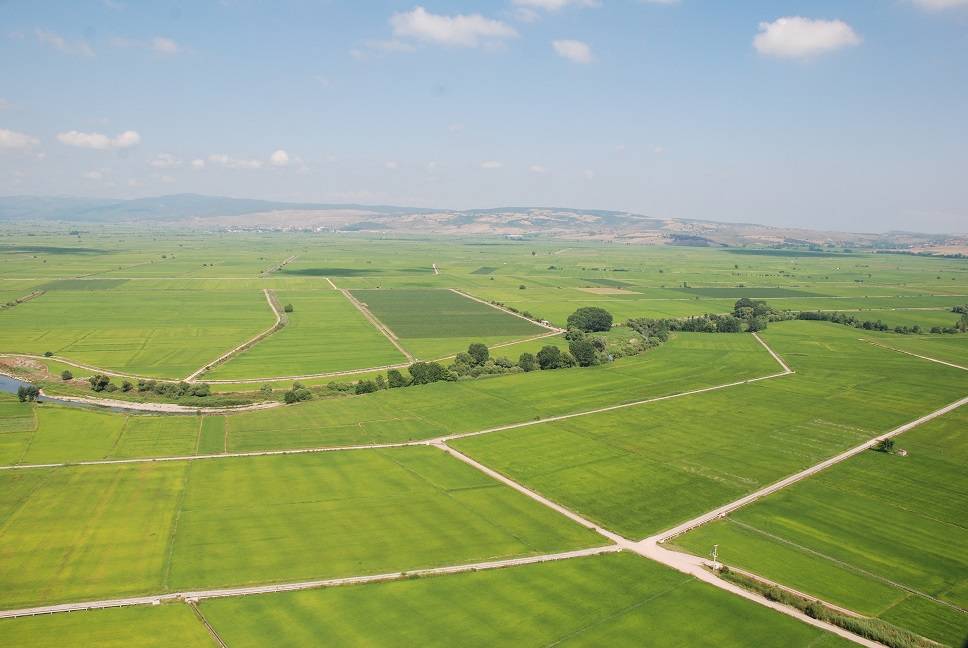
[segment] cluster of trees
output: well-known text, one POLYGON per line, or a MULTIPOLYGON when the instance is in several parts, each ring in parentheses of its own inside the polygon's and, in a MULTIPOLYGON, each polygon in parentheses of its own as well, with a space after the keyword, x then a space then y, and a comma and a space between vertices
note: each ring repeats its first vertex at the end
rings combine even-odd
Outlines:
MULTIPOLYGON (((861 329, 886 332, 890 331, 900 334, 922 334, 925 330, 919 325, 903 326, 899 325, 892 327, 880 320, 862 320, 852 314, 833 311, 803 311, 796 314, 796 319, 814 321, 825 321, 850 326, 861 329)), ((968 314, 962 314, 961 318, 954 326, 948 327, 935 326, 930 328, 929 332, 935 334, 955 334, 961 332, 968 332, 968 314)))
POLYGON ((765 301, 742 298, 735 303, 732 314, 707 314, 682 318, 666 318, 662 319, 642 318, 630 319, 627 324, 648 340, 654 338, 658 344, 667 340, 669 332, 676 331, 711 333, 727 333, 754 332, 764 330, 770 321, 777 321, 790 318, 785 314, 774 310, 765 301))
POLYGON ((18 386, 17 394, 19 402, 31 402, 36 400, 40 393, 40 391, 34 384, 27 384, 18 386))
POLYGON ((312 392, 302 384, 298 382, 294 382, 291 388, 285 392, 283 398, 285 403, 290 404, 310 400, 313 398, 312 392))
MULTIPOLYGON (((137 385, 128 380, 123 380, 120 386, 111 382, 111 377, 103 374, 95 374, 88 379, 92 391, 99 392, 115 392, 119 390, 123 392, 129 392, 136 388, 139 393, 150 392, 172 400, 176 400, 186 397, 206 397, 210 395, 210 386, 205 383, 199 383, 191 384, 186 382, 172 383, 149 380, 139 380, 137 385)), ((63 376, 70 373, 66 371, 62 373, 63 380, 69 380, 63 376)))

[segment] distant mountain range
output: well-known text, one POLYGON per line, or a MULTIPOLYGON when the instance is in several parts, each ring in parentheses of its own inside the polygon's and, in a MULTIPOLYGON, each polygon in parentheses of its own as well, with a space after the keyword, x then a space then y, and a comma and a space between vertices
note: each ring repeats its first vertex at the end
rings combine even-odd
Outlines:
POLYGON ((648 217, 628 212, 589 209, 510 207, 463 210, 413 208, 382 205, 294 203, 186 194, 177 194, 127 200, 68 197, 0 196, 0 222, 42 222, 71 224, 136 223, 219 230, 304 230, 468 236, 503 236, 511 238, 548 238, 707 247, 738 246, 791 247, 857 247, 931 254, 968 254, 968 236, 892 232, 881 234, 835 232, 750 224, 648 217))

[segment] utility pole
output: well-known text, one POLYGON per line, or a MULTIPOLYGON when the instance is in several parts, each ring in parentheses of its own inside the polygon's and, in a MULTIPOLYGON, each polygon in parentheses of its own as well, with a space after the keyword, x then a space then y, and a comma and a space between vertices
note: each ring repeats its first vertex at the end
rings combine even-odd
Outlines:
POLYGON ((718 544, 714 544, 711 554, 713 562, 713 570, 720 570, 720 564, 718 561, 718 544))

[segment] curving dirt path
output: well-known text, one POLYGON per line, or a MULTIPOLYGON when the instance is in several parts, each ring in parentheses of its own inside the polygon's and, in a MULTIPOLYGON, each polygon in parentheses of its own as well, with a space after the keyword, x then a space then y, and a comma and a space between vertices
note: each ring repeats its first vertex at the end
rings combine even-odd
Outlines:
POLYGON ((112 399, 93 398, 55 395, 48 395, 41 390, 40 396, 56 401, 65 401, 98 407, 120 409, 138 412, 179 414, 224 414, 275 408, 283 405, 283 403, 276 401, 257 403, 247 405, 214 407, 196 406, 191 406, 169 403, 136 402, 112 399))
POLYGON ((266 300, 275 317, 275 322, 271 327, 260 333, 234 348, 224 353, 214 360, 206 364, 185 378, 185 382, 193 383, 201 375, 216 366, 226 361, 238 353, 246 349, 282 328, 285 324, 285 317, 278 307, 272 294, 269 289, 263 289, 266 300))

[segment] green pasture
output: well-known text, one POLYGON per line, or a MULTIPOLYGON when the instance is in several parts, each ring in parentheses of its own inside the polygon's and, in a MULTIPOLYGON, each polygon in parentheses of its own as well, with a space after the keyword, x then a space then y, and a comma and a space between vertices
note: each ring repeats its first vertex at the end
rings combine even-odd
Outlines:
POLYGON ((277 296, 282 305, 293 304, 293 312, 288 314, 288 325, 204 376, 214 380, 301 375, 381 366, 405 362, 406 358, 339 291, 321 288, 314 291, 278 291, 277 296))
POLYGON ((0 608, 13 608, 51 602, 377 573, 562 551, 603 544, 602 538, 434 448, 418 448, 173 462, 90 466, 0 472, 0 608))
POLYGON ((453 446, 518 481, 628 537, 642 537, 666 529, 745 494, 959 398, 968 393, 968 374, 859 342, 846 327, 812 322, 790 322, 771 326, 764 336, 797 372, 796 374, 650 405, 457 440, 453 446))
POLYGON ((365 585, 203 601, 200 609, 227 644, 236 647, 313 645, 323 636, 328 644, 344 646, 559 646, 640 646, 655 639, 665 646, 841 646, 847 643, 836 637, 631 554, 621 553, 503 569, 365 585))
POLYGON ((965 466, 968 461, 968 413, 962 408, 897 437, 897 447, 907 450, 907 457, 868 451, 723 519, 677 538, 676 543, 695 553, 704 553, 717 542, 722 560, 867 615, 877 616, 941 642, 956 646, 968 635, 968 613, 961 611, 968 607, 968 534, 964 533, 965 517, 964 499, 968 489, 965 466))

